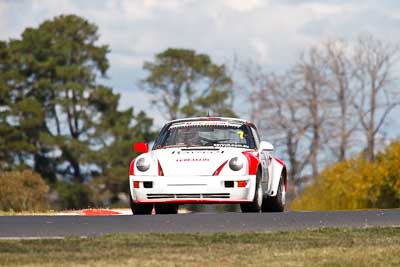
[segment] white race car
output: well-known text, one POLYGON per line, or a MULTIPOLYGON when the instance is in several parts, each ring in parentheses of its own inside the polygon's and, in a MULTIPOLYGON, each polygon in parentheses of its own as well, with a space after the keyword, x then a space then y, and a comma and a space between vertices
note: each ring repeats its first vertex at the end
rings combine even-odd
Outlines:
POLYGON ((258 133, 254 124, 248 121, 234 118, 212 117, 199 117, 171 121, 164 125, 150 152, 146 143, 134 143, 134 151, 142 153, 130 163, 129 177, 131 197, 131 207, 133 214, 150 214, 154 206, 156 214, 176 214, 180 204, 197 203, 239 203, 241 208, 242 212, 283 212, 285 205, 285 197, 288 179, 285 164, 280 160, 272 155, 273 145, 265 141, 260 141, 258 133))

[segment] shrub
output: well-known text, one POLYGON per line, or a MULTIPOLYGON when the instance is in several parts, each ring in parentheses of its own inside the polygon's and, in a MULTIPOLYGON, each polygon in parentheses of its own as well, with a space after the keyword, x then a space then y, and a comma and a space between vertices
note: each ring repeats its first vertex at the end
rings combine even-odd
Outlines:
POLYGON ((378 154, 374 162, 367 162, 361 155, 357 158, 337 163, 330 166, 324 169, 319 177, 317 177, 315 183, 305 189, 304 193, 297 198, 292 203, 291 208, 297 210, 327 210, 350 209, 383 208, 399 208, 400 202, 400 142, 395 142, 386 148, 386 150, 378 154))
POLYGON ((47 198, 47 194, 49 187, 40 175, 30 170, 25 170, 23 171, 16 171, 0 172, 0 210, 7 211, 40 211, 45 209, 48 207, 47 198))

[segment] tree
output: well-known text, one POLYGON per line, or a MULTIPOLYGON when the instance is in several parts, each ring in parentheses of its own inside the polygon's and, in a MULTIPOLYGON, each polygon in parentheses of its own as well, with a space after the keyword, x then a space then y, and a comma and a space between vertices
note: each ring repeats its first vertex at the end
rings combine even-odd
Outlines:
POLYGON ((387 119, 388 114, 400 103, 399 92, 394 86, 394 66, 398 53, 398 47, 368 37, 359 39, 358 43, 353 46, 348 46, 345 41, 331 39, 319 45, 310 47, 290 69, 282 74, 277 74, 263 71, 261 67, 250 63, 244 71, 247 87, 251 93, 249 100, 252 106, 252 117, 267 135, 275 142, 285 145, 285 149, 292 179, 301 181, 300 177, 310 174, 314 178, 318 177, 319 169, 324 165, 334 160, 343 161, 353 152, 364 149, 364 144, 352 145, 353 140, 358 137, 361 130, 367 138, 365 143, 367 159, 371 161, 374 157, 375 143, 378 135, 382 135, 382 128, 387 119), (333 152, 333 156, 329 155, 329 151, 333 152))
MULTIPOLYGON (((282 155, 284 160, 288 162, 290 184, 299 185, 302 180, 302 172, 309 163, 308 156, 309 151, 304 148, 304 142, 305 136, 310 124, 306 119, 307 108, 301 104, 298 98, 300 97, 299 87, 294 86, 292 73, 286 73, 282 75, 278 75, 273 73, 264 73, 259 66, 253 66, 247 65, 246 76, 251 85, 252 91, 249 98, 253 111, 251 116, 258 126, 260 132, 276 145, 276 147, 282 147, 285 149, 279 151, 282 155)), ((293 195, 297 194, 295 185, 289 193, 293 195)))
POLYGON ((90 150, 91 137, 96 130, 96 124, 101 118, 102 114, 95 104, 94 99, 99 96, 98 91, 111 91, 111 89, 95 83, 97 73, 104 76, 108 66, 106 55, 108 51, 108 46, 99 46, 95 44, 98 38, 96 26, 77 16, 73 15, 62 16, 46 21, 37 28, 28 28, 23 32, 21 40, 11 40, 10 45, 17 71, 24 79, 20 86, 13 86, 16 107, 34 107, 33 103, 27 102, 32 98, 37 104, 35 110, 42 109, 42 115, 43 119, 38 127, 32 127, 30 143, 38 149, 34 154, 34 169, 52 181, 54 181, 56 172, 72 177, 82 183, 86 175, 82 173, 82 164, 88 163, 86 158, 90 150), (49 156, 58 152, 62 152, 60 156, 49 156), (60 167, 65 162, 69 163, 64 167, 60 167))
POLYGON ((154 62, 145 62, 143 68, 150 73, 142 82, 146 90, 153 95, 153 102, 170 120, 183 116, 193 116, 206 115, 209 110, 213 115, 226 116, 234 116, 232 109, 233 94, 232 91, 232 80, 228 75, 224 65, 217 65, 212 62, 208 55, 202 54, 197 54, 193 50, 169 48, 163 52, 156 55, 154 62))
POLYGON ((376 146, 376 139, 389 114, 394 108, 400 104, 399 91, 393 83, 394 77, 394 69, 397 58, 399 54, 399 46, 385 43, 370 36, 359 37, 358 42, 354 50, 354 62, 356 66, 356 74, 359 84, 357 89, 358 93, 353 103, 357 111, 361 126, 364 132, 366 139, 366 158, 370 161, 374 161, 376 146))
POLYGON ((303 55, 298 63, 293 68, 295 86, 299 86, 299 95, 298 99, 300 104, 301 105, 307 108, 306 119, 310 124, 308 131, 309 139, 310 137, 308 160, 309 158, 312 170, 312 177, 317 177, 319 173, 319 156, 322 146, 328 141, 323 139, 325 127, 324 128, 329 116, 329 94, 327 88, 326 67, 316 47, 311 47, 308 52, 303 55))
POLYGON ((319 48, 319 52, 327 68, 326 74, 327 86, 332 94, 331 98, 330 109, 332 112, 327 127, 329 130, 325 132, 329 134, 326 138, 331 140, 328 144, 335 157, 338 161, 342 161, 346 159, 351 149, 351 145, 352 137, 357 129, 358 125, 357 115, 353 105, 357 92, 356 88, 355 69, 355 65, 351 57, 351 51, 346 42, 339 40, 328 40, 319 48))
POLYGON ((110 88, 97 83, 96 78, 100 75, 105 76, 108 68, 107 54, 109 47, 97 45, 98 36, 97 27, 79 16, 67 15, 45 21, 36 28, 26 28, 21 38, 0 43, 0 135, 0 170, 31 168, 40 173, 61 196, 61 205, 65 207, 77 207, 92 202, 86 182, 98 180, 106 190, 111 190, 114 201, 120 191, 128 192, 126 169, 133 155, 132 146, 133 141, 155 138, 152 129, 152 121, 144 112, 134 113, 132 108, 123 111, 118 108, 120 96, 110 88), (82 201, 75 199, 74 194, 82 195, 82 201))
POLYGON ((0 137, 0 169, 5 170, 9 170, 14 169, 16 165, 25 165, 29 154, 35 152, 36 148, 31 140, 39 134, 35 129, 42 123, 43 117, 43 111, 38 103, 32 96, 28 95, 24 98, 21 98, 17 91, 23 90, 25 78, 18 70, 16 66, 14 54, 7 42, 0 42, 0 137))
POLYGON ((307 166, 311 165, 312 177, 317 177, 320 166, 319 161, 320 153, 327 140, 323 139, 325 135, 325 125, 328 119, 329 112, 328 107, 329 99, 326 76, 326 66, 317 50, 313 47, 303 55, 297 63, 285 73, 280 75, 273 73, 262 72, 260 67, 247 67, 246 78, 252 89, 249 101, 253 107, 254 112, 252 116, 260 127, 263 133, 277 143, 285 145, 285 153, 290 166, 289 175, 293 182, 298 185, 306 180, 303 171, 307 166))
POLYGON ((0 136, 2 137, 0 140, 0 168, 4 170, 8 168, 12 164, 13 158, 12 154, 13 148, 11 141, 16 137, 16 133, 13 128, 9 123, 7 119, 10 115, 10 107, 11 103, 10 87, 8 84, 7 72, 8 74, 10 67, 9 58, 10 58, 8 46, 6 42, 0 42, 0 136))
MULTIPOLYGON (((119 193, 124 193, 129 194, 129 185, 127 182, 127 167, 134 156, 136 156, 132 150, 133 141, 144 141, 148 142, 156 138, 156 133, 152 129, 153 120, 147 116, 144 112, 140 112, 135 116, 132 108, 120 112, 113 108, 107 112, 97 130, 98 136, 95 137, 101 149, 92 153, 92 162, 95 162, 98 168, 97 173, 91 174, 96 178, 91 181, 90 185, 96 196, 95 203, 99 205, 112 204, 119 201, 119 193)), ((109 102, 104 106, 112 106, 118 104, 119 99, 119 95, 115 95, 106 99, 114 99, 113 104, 109 102)))

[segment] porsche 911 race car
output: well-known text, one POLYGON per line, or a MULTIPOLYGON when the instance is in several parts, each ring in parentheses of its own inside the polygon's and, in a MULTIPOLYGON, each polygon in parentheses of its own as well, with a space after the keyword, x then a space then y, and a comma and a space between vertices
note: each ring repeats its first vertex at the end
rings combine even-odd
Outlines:
POLYGON ((134 150, 141 154, 130 163, 129 179, 131 196, 131 207, 133 214, 150 214, 154 206, 156 214, 176 214, 180 204, 197 203, 239 203, 242 212, 280 212, 284 210, 288 179, 285 164, 273 155, 273 145, 265 141, 260 141, 259 135, 254 124, 248 121, 234 118, 212 117, 202 117, 175 120, 167 123, 162 129, 150 152, 146 143, 134 143, 134 150))

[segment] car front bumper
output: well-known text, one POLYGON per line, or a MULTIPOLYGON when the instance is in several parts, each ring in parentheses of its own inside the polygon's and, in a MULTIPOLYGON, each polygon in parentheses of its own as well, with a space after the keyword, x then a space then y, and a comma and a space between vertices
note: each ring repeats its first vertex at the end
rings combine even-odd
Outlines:
POLYGON ((133 176, 131 175, 129 179, 130 183, 130 188, 132 199, 135 203, 178 203, 182 204, 191 203, 244 203, 253 201, 255 191, 256 175, 236 176, 133 176))

